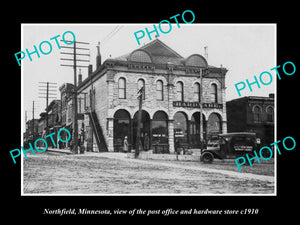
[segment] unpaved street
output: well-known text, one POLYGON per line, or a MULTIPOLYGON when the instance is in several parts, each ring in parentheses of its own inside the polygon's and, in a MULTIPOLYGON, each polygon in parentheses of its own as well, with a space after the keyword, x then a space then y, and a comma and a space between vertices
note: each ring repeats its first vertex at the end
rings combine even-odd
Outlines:
POLYGON ((272 176, 265 176, 239 173, 221 170, 220 173, 215 169, 206 168, 202 163, 190 164, 182 162, 177 163, 158 161, 145 161, 120 157, 113 157, 100 153, 94 153, 98 156, 88 154, 84 155, 69 155, 50 153, 35 154, 35 156, 31 155, 23 161, 24 165, 24 181, 23 186, 24 194, 274 194, 274 184, 272 176))

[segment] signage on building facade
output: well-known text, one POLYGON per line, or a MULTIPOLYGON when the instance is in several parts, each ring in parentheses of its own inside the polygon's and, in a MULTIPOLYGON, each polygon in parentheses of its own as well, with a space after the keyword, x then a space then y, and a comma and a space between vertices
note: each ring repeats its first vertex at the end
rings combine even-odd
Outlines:
MULTIPOLYGON (((200 103, 198 102, 186 102, 178 101, 174 101, 173 103, 173 107, 177 107, 192 108, 200 108, 200 103)), ((222 109, 223 107, 223 105, 222 104, 214 103, 203 103, 203 108, 213 108, 222 109)))

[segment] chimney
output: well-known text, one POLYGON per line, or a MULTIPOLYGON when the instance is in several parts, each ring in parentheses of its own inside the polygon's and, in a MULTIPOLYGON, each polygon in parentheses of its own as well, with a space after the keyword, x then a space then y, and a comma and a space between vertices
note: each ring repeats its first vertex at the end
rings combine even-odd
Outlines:
POLYGON ((88 69, 88 76, 90 76, 91 75, 93 71, 92 64, 89 64, 88 69))
POLYGON ((98 69, 101 65, 101 61, 100 46, 100 42, 98 42, 97 49, 96 65, 96 69, 98 69))
POLYGON ((82 82, 82 78, 81 69, 79 71, 78 80, 78 84, 79 86, 82 82))
POLYGON ((204 47, 205 55, 206 60, 208 60, 208 46, 206 46, 204 47))

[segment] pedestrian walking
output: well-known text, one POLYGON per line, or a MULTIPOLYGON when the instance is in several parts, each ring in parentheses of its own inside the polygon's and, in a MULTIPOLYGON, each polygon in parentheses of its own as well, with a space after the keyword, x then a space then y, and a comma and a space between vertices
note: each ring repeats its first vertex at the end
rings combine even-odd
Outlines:
POLYGON ((128 143, 127 136, 124 137, 123 146, 123 151, 126 152, 128 151, 128 143))

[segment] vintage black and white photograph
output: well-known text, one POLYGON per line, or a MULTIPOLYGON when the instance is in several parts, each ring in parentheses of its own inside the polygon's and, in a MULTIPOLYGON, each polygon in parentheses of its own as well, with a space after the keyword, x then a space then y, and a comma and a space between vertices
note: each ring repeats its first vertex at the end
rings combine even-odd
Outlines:
MULTIPOLYGON (((277 180, 276 171, 277 152, 274 145, 276 133, 276 70, 272 69, 276 67, 276 24, 212 24, 186 23, 179 20, 180 26, 176 23, 116 24, 21 24, 21 50, 16 56, 16 66, 21 63, 22 95, 22 145, 24 149, 20 156, 14 151, 15 157, 21 157, 21 195, 170 195, 174 196, 191 195, 237 195, 276 195, 277 180)), ((291 65, 286 64, 286 70, 291 71, 291 65)))

